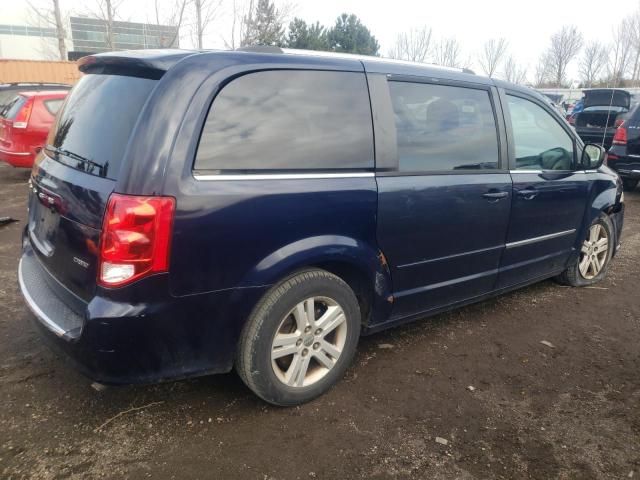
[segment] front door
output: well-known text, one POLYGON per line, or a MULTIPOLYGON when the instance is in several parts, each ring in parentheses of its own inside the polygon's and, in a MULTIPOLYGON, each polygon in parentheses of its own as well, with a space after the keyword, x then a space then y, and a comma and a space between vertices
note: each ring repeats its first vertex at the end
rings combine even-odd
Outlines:
POLYGON ((584 170, 578 170, 575 140, 567 125, 563 125, 543 102, 515 93, 504 95, 507 106, 506 112, 507 128, 513 185, 513 195, 510 224, 498 282, 498 288, 513 286, 562 271, 576 243, 576 236, 584 216, 589 182, 584 170))
MULTIPOLYGON (((378 242, 390 265, 394 291, 393 319, 432 310, 487 293, 494 288, 505 240, 511 205, 511 177, 501 163, 499 123, 491 88, 480 85, 448 85, 391 79, 387 83, 394 125, 389 128, 395 132, 394 144, 397 162, 394 168, 377 174, 379 194, 378 215, 378 242)), ((373 94, 378 95, 381 89, 374 85, 373 94)), ((373 99, 375 106, 379 99, 373 99)))

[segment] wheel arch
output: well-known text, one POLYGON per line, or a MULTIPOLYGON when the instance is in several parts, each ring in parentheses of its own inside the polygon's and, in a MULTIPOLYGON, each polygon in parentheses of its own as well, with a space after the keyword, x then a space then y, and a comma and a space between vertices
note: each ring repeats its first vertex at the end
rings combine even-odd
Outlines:
POLYGON ((591 207, 588 212, 589 216, 588 221, 589 224, 602 213, 609 215, 616 212, 619 205, 617 201, 618 193, 618 188, 613 187, 600 191, 595 197, 591 203, 591 207))
POLYGON ((603 214, 607 216, 611 221, 613 227, 614 240, 617 244, 620 240, 620 227, 614 219, 614 217, 619 217, 622 213, 624 207, 620 201, 620 197, 622 190, 618 182, 615 185, 602 191, 595 197, 590 210, 590 216, 586 222, 586 226, 590 225, 597 217, 603 214))
MULTIPOLYGON (((574 251, 569 261, 579 255, 580 248, 589 228, 596 219, 602 215, 606 215, 611 219, 612 216, 620 211, 621 207, 618 200, 619 190, 617 182, 606 181, 603 186, 602 182, 596 182, 595 187, 592 192, 591 199, 587 206, 583 222, 579 229, 576 239, 574 251)), ((619 242, 619 233, 614 226, 614 242, 619 242)))
POLYGON ((262 259, 245 277, 242 286, 266 285, 270 286, 280 282, 298 271, 315 268, 327 271, 339 277, 351 287, 359 301, 364 326, 386 319, 390 314, 392 302, 392 292, 391 275, 384 256, 378 248, 353 238, 341 236, 324 235, 302 239, 282 247, 262 259))

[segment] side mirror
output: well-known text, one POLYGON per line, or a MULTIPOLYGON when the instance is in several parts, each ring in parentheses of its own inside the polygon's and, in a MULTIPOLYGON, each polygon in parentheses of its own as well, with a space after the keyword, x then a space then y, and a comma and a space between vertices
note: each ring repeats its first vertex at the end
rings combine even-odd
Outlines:
POLYGON ((606 151, 601 145, 593 144, 586 144, 583 150, 582 157, 582 164, 583 168, 589 170, 598 169, 604 163, 606 156, 606 151))

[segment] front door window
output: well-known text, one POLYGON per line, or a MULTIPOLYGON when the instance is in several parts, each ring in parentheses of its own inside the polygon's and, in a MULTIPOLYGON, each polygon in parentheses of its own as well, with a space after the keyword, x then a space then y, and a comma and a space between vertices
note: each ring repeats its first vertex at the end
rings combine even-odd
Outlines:
POLYGON ((515 153, 515 170, 572 170, 574 165, 574 144, 572 138, 553 117, 544 109, 533 102, 519 97, 507 95, 511 119, 514 139, 515 153))

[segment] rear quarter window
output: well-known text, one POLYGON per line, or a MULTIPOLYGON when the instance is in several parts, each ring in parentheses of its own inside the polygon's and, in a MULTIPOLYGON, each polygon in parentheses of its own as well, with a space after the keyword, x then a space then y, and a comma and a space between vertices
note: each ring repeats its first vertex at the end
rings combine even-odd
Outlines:
POLYGON ((64 101, 64 99, 51 99, 49 100, 44 100, 44 105, 47 111, 53 116, 55 116, 58 112, 64 101))
POLYGON ((326 171, 372 169, 374 165, 372 119, 365 76, 361 73, 344 72, 279 70, 251 73, 233 80, 223 88, 213 101, 203 129, 194 164, 196 170, 214 173, 236 173, 296 171, 326 171))

